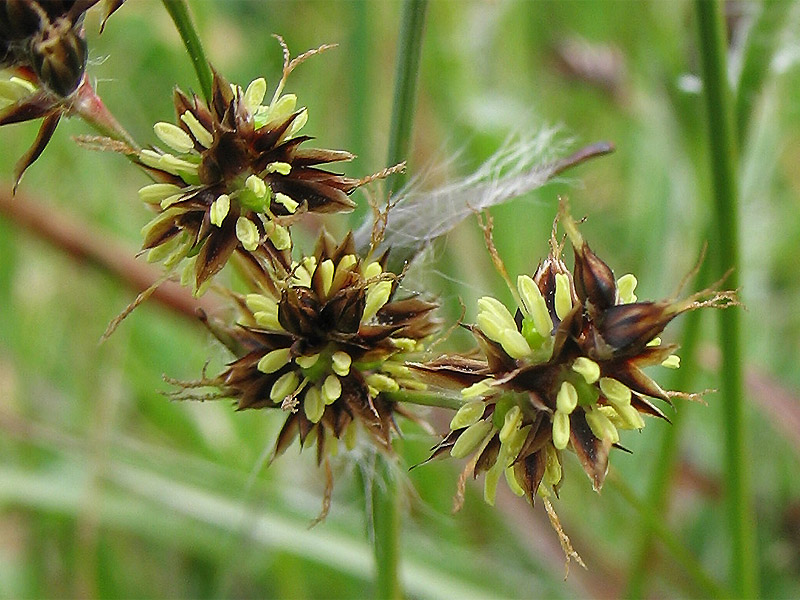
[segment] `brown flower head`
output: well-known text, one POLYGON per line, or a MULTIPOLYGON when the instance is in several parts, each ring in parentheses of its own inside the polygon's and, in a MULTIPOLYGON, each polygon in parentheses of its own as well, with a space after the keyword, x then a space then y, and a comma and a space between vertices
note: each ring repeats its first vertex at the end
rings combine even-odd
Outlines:
POLYGON ((234 251, 266 253, 288 265, 291 242, 287 227, 303 212, 340 212, 352 210, 355 205, 348 195, 364 182, 320 169, 319 164, 351 160, 354 156, 344 151, 299 148, 309 137, 298 133, 307 120, 306 108, 296 109, 296 96, 282 93, 286 78, 295 66, 311 55, 328 47, 324 46, 290 61, 285 47, 284 75, 268 105, 261 104, 267 89, 265 79, 256 79, 245 89, 231 85, 215 72, 211 103, 205 104, 196 95, 190 96, 175 90, 176 124, 157 123, 155 133, 175 154, 155 150, 142 150, 137 158, 160 182, 142 188, 140 196, 159 210, 159 214, 144 229, 144 248, 151 250, 150 260, 164 260, 168 267, 187 257, 194 257, 192 272, 195 288, 199 289, 223 267, 234 251))
POLYGON ((575 452, 597 491, 601 488, 606 474, 610 449, 619 443, 618 429, 643 429, 642 414, 666 418, 652 400, 668 401, 677 392, 666 392, 641 368, 657 364, 677 368, 676 346, 662 344, 657 336, 672 319, 683 312, 706 306, 724 307, 736 302, 734 292, 701 292, 688 299, 640 303, 633 292, 637 281, 631 274, 615 280, 611 268, 589 249, 563 203, 559 217, 574 248, 575 265, 571 274, 561 258, 561 248, 553 234, 550 256, 540 264, 532 277, 523 274, 511 288, 518 304, 514 314, 493 297, 480 298, 477 324, 470 327, 486 359, 480 360, 449 355, 415 367, 438 385, 461 388, 465 403, 452 419, 450 432, 434 450, 433 457, 447 452, 458 458, 473 455, 467 469, 476 476, 485 471, 485 499, 493 504, 498 481, 503 474, 512 490, 533 502, 536 494, 548 495, 542 482, 556 490, 561 482, 562 451, 568 448, 575 452))
MULTIPOLYGON (((6 77, 0 80, 0 126, 20 122, 42 118, 43 122, 34 144, 15 167, 17 185, 23 173, 40 155, 51 138, 62 115, 71 111, 79 88, 83 85, 89 87, 84 78, 88 51, 82 24, 85 12, 100 0, 1 0, 0 5, 0 68, 7 70, 6 77)), ((122 0, 106 0, 106 18, 122 4, 122 0)))
POLYGON ((359 423, 382 450, 389 451, 395 413, 408 414, 391 395, 403 389, 421 389, 403 360, 421 351, 423 340, 432 334, 438 324, 432 314, 437 305, 413 295, 395 300, 399 277, 384 270, 385 255, 376 261, 357 257, 350 234, 339 246, 325 233, 321 234, 314 253, 295 263, 283 281, 254 265, 256 293, 239 298, 242 317, 237 327, 216 333, 221 340, 234 340, 236 358, 211 384, 220 389, 222 396, 236 399, 239 408, 281 408, 289 413, 275 445, 275 456, 280 455, 298 435, 302 446, 310 439, 317 443, 317 457, 321 463, 331 442, 344 438, 349 445, 359 423))

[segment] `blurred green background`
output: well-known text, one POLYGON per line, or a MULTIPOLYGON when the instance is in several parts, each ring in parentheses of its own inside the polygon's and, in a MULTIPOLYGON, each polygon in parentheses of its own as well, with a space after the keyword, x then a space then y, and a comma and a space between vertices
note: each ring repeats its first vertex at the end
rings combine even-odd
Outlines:
MULTIPOLYGON (((373 574, 363 494, 374 460, 366 448, 336 457, 333 506, 327 521, 308 530, 320 507, 325 478, 310 456, 292 450, 267 469, 263 464, 283 417, 261 411, 235 413, 227 403, 175 403, 162 376, 196 380, 208 360, 213 372, 227 357, 200 325, 151 301, 134 312, 106 343, 97 344, 106 326, 136 295, 118 277, 69 255, 0 215, 0 597, 177 598, 243 597, 346 598, 369 595, 373 574)), ((494 210, 496 243, 511 275, 532 271, 545 254, 559 194, 569 195, 574 215, 589 215, 581 231, 617 274, 637 273, 640 299, 670 297, 701 252, 712 212, 693 5, 687 2, 434 1, 429 5, 410 169, 412 175, 446 162, 429 186, 467 175, 514 134, 529 135, 554 124, 575 147, 601 140, 612 141, 618 150, 567 173, 561 180, 494 210)), ((752 33, 764 5, 733 1, 727 5, 733 81, 748 43, 771 49, 741 139, 741 246, 749 461, 753 483, 762 597, 800 597, 800 251, 800 104, 800 6, 789 5, 770 29, 752 33)), ((555 508, 589 571, 574 566, 565 582, 563 553, 541 505, 532 508, 504 490, 495 509, 483 504, 480 486, 470 487, 463 511, 450 515, 460 465, 453 460, 407 469, 425 458, 436 439, 407 422, 396 446, 404 496, 403 577, 409 598, 624 597, 630 578, 644 575, 646 597, 704 597, 661 539, 642 555, 643 517, 610 481, 598 496, 573 456, 566 457, 566 480, 555 508)), ((189 3, 211 62, 230 80, 244 85, 262 74, 272 89, 280 75, 281 51, 272 33, 281 33, 294 55, 328 42, 340 46, 298 67, 287 86, 311 112, 306 129, 321 147, 345 148, 359 155, 347 173, 358 177, 384 168, 401 2, 230 1, 189 3)), ((669 424, 651 419, 643 433, 627 432, 621 442, 634 453, 615 452, 611 465, 643 504, 653 504, 671 537, 714 581, 726 582, 729 544, 725 520, 721 395, 708 394, 704 403, 677 402, 680 419, 674 477, 664 504, 647 494, 669 424)), ((198 88, 182 44, 160 2, 127 1, 98 37, 98 11, 89 13, 90 74, 106 104, 141 144, 154 143, 153 122, 174 119, 170 90, 198 88)), ((78 220, 110 247, 133 257, 139 246, 139 229, 150 218, 135 193, 148 179, 118 155, 94 153, 77 146, 71 137, 92 132, 80 120, 63 121, 42 158, 27 172, 15 202, 31 201, 53 221, 78 220)), ((462 301, 471 320, 477 296, 504 293, 472 218, 437 245, 418 277, 445 302, 448 321, 457 319, 462 301)), ((715 314, 704 314, 692 391, 718 387, 715 314)), ((9 191, 14 163, 34 140, 38 122, 0 129, 0 186, 9 191)), ((682 317, 665 334, 670 341, 681 340, 682 317)), ((449 415, 429 412, 432 421, 445 428, 449 415)), ((672 372, 655 375, 668 386, 672 372)), ((346 228, 346 217, 329 226, 346 228)))

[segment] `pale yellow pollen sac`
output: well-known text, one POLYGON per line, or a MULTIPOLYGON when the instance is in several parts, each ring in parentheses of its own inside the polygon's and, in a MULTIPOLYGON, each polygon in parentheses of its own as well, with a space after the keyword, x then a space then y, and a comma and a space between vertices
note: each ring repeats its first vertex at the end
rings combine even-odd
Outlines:
POLYGON ((619 442, 619 435, 617 429, 606 415, 602 411, 596 410, 588 410, 586 413, 586 421, 595 436, 603 441, 607 441, 613 444, 619 442))
POLYGON ((335 351, 331 358, 331 367, 335 374, 343 377, 349 374, 352 362, 352 359, 350 355, 343 351, 335 351))
POLYGON ((512 435, 514 435, 520 428, 522 421, 522 412, 519 406, 513 406, 506 414, 504 418, 504 423, 499 433, 499 438, 501 443, 505 443, 509 441, 512 435))
POLYGON ((372 387, 379 392, 394 392, 399 390, 399 385, 393 378, 381 373, 374 373, 367 376, 365 379, 368 385, 372 387))
POLYGON ((680 366, 680 358, 678 355, 672 354, 665 359, 661 364, 662 366, 673 369, 678 369, 680 366))
POLYGON ((504 471, 505 477, 509 488, 516 496, 520 497, 524 495, 525 491, 522 487, 517 479, 515 471, 513 466, 508 466, 504 471))
POLYGON ((174 204, 180 201, 184 198, 184 193, 178 193, 167 197, 161 201, 160 206, 162 210, 165 210, 174 204))
POLYGON ((515 328, 513 329, 504 329, 498 341, 508 355, 515 359, 519 359, 527 356, 531 353, 531 349, 525 337, 515 328))
POLYGON ((252 312, 277 310, 277 302, 273 299, 261 294, 252 293, 245 296, 245 303, 248 309, 252 312))
POLYGON ((260 240, 260 236, 256 225, 248 218, 241 216, 237 219, 235 231, 237 237, 246 251, 252 252, 257 248, 260 240))
POLYGON ((467 402, 461 406, 452 419, 450 423, 450 430, 456 430, 471 426, 482 418, 485 410, 485 405, 481 398, 467 402))
POLYGON ((269 352, 260 359, 257 364, 257 369, 262 372, 267 374, 276 372, 288 363, 290 358, 290 348, 281 348, 269 352))
POLYGON ((313 423, 318 423, 322 417, 326 406, 323 400, 320 390, 316 387, 310 387, 306 392, 303 402, 303 406, 306 417, 313 423))
POLYGON ((290 214, 294 214, 300 204, 287 195, 281 192, 275 193, 275 201, 284 206, 290 214))
POLYGON ((553 444, 556 449, 561 450, 565 449, 570 440, 570 422, 568 414, 557 410, 553 417, 553 424, 552 428, 553 440, 553 444))
POLYGON ((528 316, 532 319, 537 332, 543 337, 549 337, 553 328, 553 323, 546 305, 544 297, 532 278, 526 275, 519 275, 517 281, 517 286, 524 309, 528 316))
POLYGON ((573 362, 572 369, 581 375, 582 375, 587 384, 593 384, 600 378, 600 368, 598 363, 586 357, 579 357, 573 362))
POLYGON ((179 186, 167 183, 157 183, 153 184, 147 185, 139 189, 138 194, 141 201, 150 204, 157 204, 174 195, 180 195, 182 190, 179 186))
POLYGON ((617 405, 612 407, 599 407, 602 408, 612 408, 617 417, 616 421, 608 412, 603 411, 615 425, 624 429, 642 429, 645 425, 641 416, 637 410, 631 405, 617 405))
POLYGON ((295 357, 295 363, 300 367, 304 369, 308 369, 314 366, 317 362, 320 356, 320 353, 309 355, 295 357))
POLYGON ((194 114, 187 110, 181 115, 181 119, 187 126, 195 138, 203 147, 208 148, 213 145, 213 136, 199 121, 194 114))
POLYGON ((569 279, 567 275, 563 273, 556 273, 555 276, 556 287, 555 294, 555 310, 558 318, 563 320, 572 308, 572 297, 570 287, 569 279))
POLYGON ((359 262, 353 254, 349 254, 342 257, 337 264, 335 269, 332 288, 339 291, 345 283, 346 279, 351 272, 351 268, 359 262))
POLYGON ((465 457, 475 450, 486 437, 492 429, 492 424, 490 420, 481 420, 468 427, 460 435, 451 449, 450 453, 452 457, 457 459, 465 457))
POLYGON ((609 402, 615 405, 628 405, 631 401, 631 390, 624 384, 612 378, 606 377, 602 377, 599 381, 600 389, 609 402))
POLYGON ((492 313, 484 310, 477 315, 476 321, 482 332, 488 337, 494 341, 499 341, 506 329, 502 320, 492 313))
POLYGON ((389 340, 396 349, 402 352, 413 352, 417 347, 417 341, 411 338, 403 337, 398 338, 391 338, 389 340))
POLYGON ((366 322, 374 316, 388 301, 392 292, 392 281, 380 281, 369 287, 367 292, 364 312, 361 321, 362 323, 366 322))
POLYGON ((653 338, 651 341, 646 344, 649 347, 655 347, 661 345, 662 341, 660 337, 656 336, 658 337, 653 338))
POLYGON ((321 392, 323 400, 326 405, 329 405, 336 401, 342 394, 342 387, 341 382, 336 375, 328 375, 322 385, 321 392))
POLYGON ((363 275, 365 279, 371 279, 378 276, 383 272, 381 264, 377 261, 373 261, 364 267, 363 271, 363 275))
POLYGON ((289 371, 277 379, 273 385, 270 392, 270 400, 275 403, 281 402, 296 391, 299 383, 299 377, 295 371, 289 371))
POLYGON ((330 293, 333 281, 335 267, 331 259, 327 259, 318 265, 317 269, 317 273, 319 273, 322 283, 323 290, 323 294, 327 297, 330 293))
POLYGON ((264 180, 256 175, 249 175, 245 181, 245 187, 253 193, 257 198, 262 199, 267 196, 268 187, 264 180))
POLYGON ((270 115, 270 119, 283 119, 289 116, 295 109, 297 101, 296 95, 292 94, 285 94, 275 101, 272 102, 269 108, 270 115))
POLYGON ((578 402, 578 394, 574 385, 567 381, 563 381, 557 394, 557 411, 569 415, 575 410, 578 402))
POLYGON ((263 101, 267 90, 267 81, 262 77, 254 80, 250 83, 244 93, 243 102, 246 108, 252 113, 256 111, 263 101))
POLYGON ((161 167, 160 162, 161 154, 149 149, 144 149, 139 152, 138 157, 141 162, 145 165, 153 168, 160 169, 161 167))
POLYGON ((633 293, 638 283, 636 277, 632 274, 626 274, 617 279, 617 291, 619 302, 624 304, 637 302, 637 296, 633 293))
POLYGON ((157 168, 185 179, 187 176, 197 176, 198 167, 197 164, 178 158, 170 154, 164 154, 159 157, 157 168))
POLYGON ((290 234, 287 228, 280 225, 275 225, 274 229, 269 235, 270 240, 277 250, 286 250, 291 248, 292 243, 290 234))
POLYGON ((266 169, 265 168, 266 173, 278 173, 285 176, 291 172, 291 166, 289 163, 278 161, 267 164, 266 169))
POLYGON ((212 204, 209 213, 210 222, 217 227, 221 226, 230 209, 230 197, 226 194, 221 194, 212 204))
POLYGON ((461 390, 462 397, 467 398, 471 398, 483 395, 491 389, 492 379, 484 380, 471 385, 468 387, 461 390))
POLYGON ((154 125, 154 131, 161 141, 177 152, 182 153, 186 153, 190 151, 194 148, 194 142, 190 136, 182 129, 174 124, 163 122, 159 122, 154 125))
POLYGON ((478 300, 478 305, 480 312, 491 315, 496 318, 498 324, 502 325, 503 329, 517 329, 516 323, 512 315, 503 303, 496 299, 490 296, 484 296, 478 300))
POLYGON ((297 132, 304 127, 308 120, 308 110, 304 107, 299 114, 295 118, 290 128, 285 136, 286 139, 289 139, 295 136, 297 132))
POLYGON ((545 449, 546 455, 546 463, 544 480, 547 484, 552 486, 558 484, 562 477, 562 469, 555 446, 547 444, 545 449))

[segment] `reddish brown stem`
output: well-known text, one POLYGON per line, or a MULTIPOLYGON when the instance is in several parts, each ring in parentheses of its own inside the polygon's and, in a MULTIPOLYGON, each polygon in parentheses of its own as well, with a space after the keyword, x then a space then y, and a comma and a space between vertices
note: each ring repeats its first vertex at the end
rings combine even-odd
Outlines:
MULTIPOLYGON (((9 185, 0 185, 0 213, 14 223, 66 253, 79 262, 96 267, 108 273, 137 293, 147 289, 162 276, 162 269, 137 261, 134 257, 135 251, 118 243, 108 235, 92 229, 76 219, 25 194, 19 193, 12 197, 9 185)), ((211 314, 218 312, 220 304, 210 297, 195 298, 187 289, 174 282, 166 281, 153 293, 152 299, 173 311, 197 321, 197 311, 201 308, 211 314)))

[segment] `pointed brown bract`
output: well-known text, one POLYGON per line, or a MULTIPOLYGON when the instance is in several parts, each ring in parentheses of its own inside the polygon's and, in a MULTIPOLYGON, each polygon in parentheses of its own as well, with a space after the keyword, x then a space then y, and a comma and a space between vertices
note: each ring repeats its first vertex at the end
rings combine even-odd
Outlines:
POLYGON ((504 472, 512 490, 533 502, 536 494, 547 496, 547 486, 557 491, 561 481, 562 451, 572 449, 596 490, 601 490, 608 468, 609 452, 619 441, 619 429, 639 429, 645 426, 640 414, 667 419, 651 400, 670 402, 670 396, 641 368, 661 364, 676 366, 675 345, 663 345, 656 336, 680 313, 705 306, 722 307, 737 303, 733 292, 702 292, 684 301, 637 302, 633 292, 636 282, 630 274, 616 281, 609 266, 590 250, 563 203, 558 217, 572 244, 576 262, 572 274, 566 268, 554 230, 549 258, 540 263, 533 277, 520 276, 513 291, 520 305, 511 312, 494 298, 484 297, 479 302, 478 324, 469 326, 482 352, 483 360, 458 356, 442 356, 431 362, 412 365, 430 385, 460 390, 465 403, 451 421, 451 431, 433 451, 432 457, 448 453, 458 458, 474 454, 474 474, 486 473, 485 498, 492 503, 500 474, 504 472))

